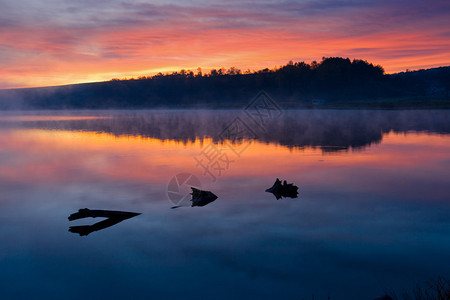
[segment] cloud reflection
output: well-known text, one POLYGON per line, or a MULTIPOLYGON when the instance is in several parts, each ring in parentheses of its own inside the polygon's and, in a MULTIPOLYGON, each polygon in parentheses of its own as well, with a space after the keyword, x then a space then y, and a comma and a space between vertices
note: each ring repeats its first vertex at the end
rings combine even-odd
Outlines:
MULTIPOLYGON (((222 145, 212 132, 224 124, 218 116, 215 123, 193 123, 191 117, 180 112, 171 126, 166 123, 167 117, 144 113, 126 117, 104 119, 3 122, 0 132, 0 235, 3 241, 0 256, 2 291, 5 298, 48 297, 49 288, 55 296, 78 299, 88 294, 97 297, 123 297, 147 295, 158 298, 200 297, 213 299, 218 293, 226 299, 238 295, 262 298, 306 298, 313 294, 318 298, 346 299, 351 298, 375 298, 387 289, 407 287, 413 282, 439 275, 450 276, 443 261, 449 261, 450 245, 447 238, 450 231, 448 201, 449 156, 448 113, 407 111, 387 112, 348 111, 338 113, 334 119, 325 111, 310 111, 301 122, 284 124, 273 132, 297 128, 281 138, 269 134, 253 141, 251 145, 214 184, 204 177, 193 158, 208 143, 222 145), (67 230, 67 213, 82 207, 100 207, 143 212, 142 216, 82 242, 67 230), (204 190, 213 190, 221 199, 199 209, 171 210, 166 191, 169 180, 181 171, 190 172, 201 178, 204 190), (301 187, 301 197, 292 201, 274 201, 273 196, 263 191, 278 177, 288 179, 301 187), (329 140, 347 145, 346 151, 324 151, 323 144, 331 145, 329 140), (188 128, 189 135, 184 135, 183 124, 188 128)), ((287 120, 293 120, 295 116, 286 115, 287 120)))

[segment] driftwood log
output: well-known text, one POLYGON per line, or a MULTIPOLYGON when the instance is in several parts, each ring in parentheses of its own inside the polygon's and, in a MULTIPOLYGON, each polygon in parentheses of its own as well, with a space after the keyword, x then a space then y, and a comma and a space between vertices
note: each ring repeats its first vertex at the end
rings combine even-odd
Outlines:
POLYGON ((197 189, 191 186, 192 191, 191 195, 192 195, 191 203, 192 201, 191 207, 198 206, 204 206, 214 201, 218 198, 216 195, 209 191, 205 191, 197 189))
POLYGON ((107 219, 96 223, 92 225, 71 226, 69 229, 70 232, 77 233, 81 236, 86 236, 95 231, 98 231, 114 225, 123 221, 130 218, 140 215, 140 213, 128 212, 119 211, 101 210, 91 210, 87 208, 79 209, 79 211, 72 214, 68 217, 69 221, 90 217, 94 218, 99 217, 107 218, 107 219))
POLYGON ((266 192, 273 193, 277 200, 278 200, 284 197, 295 198, 299 197, 298 196, 298 187, 291 183, 289 184, 288 185, 285 179, 282 184, 278 178, 277 178, 274 184, 271 188, 267 189, 266 188, 266 192))

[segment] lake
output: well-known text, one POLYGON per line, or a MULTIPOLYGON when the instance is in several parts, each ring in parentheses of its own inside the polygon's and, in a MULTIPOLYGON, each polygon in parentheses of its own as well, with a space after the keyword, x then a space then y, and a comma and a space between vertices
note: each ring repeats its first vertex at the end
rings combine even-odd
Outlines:
POLYGON ((442 277, 450 277, 450 110, 304 110, 286 111, 276 109, 269 111, 247 110, 51 111, 0 112, 0 285, 3 299, 122 299, 178 298, 189 299, 373 299, 387 292, 411 291, 414 284, 442 277), (68 216, 83 208, 133 212, 142 214, 82 236, 69 230, 70 226, 93 225, 104 218, 87 218, 69 221, 68 216), (277 198, 266 191, 277 179, 298 185, 298 197, 277 198), (214 193, 218 199, 202 207, 191 207, 190 197, 191 185, 214 193))

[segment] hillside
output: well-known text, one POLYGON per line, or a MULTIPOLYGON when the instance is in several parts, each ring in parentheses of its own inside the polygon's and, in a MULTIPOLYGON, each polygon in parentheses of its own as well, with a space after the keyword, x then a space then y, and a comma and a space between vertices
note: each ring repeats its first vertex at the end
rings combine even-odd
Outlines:
POLYGON ((384 108, 407 107, 450 108, 450 67, 445 67, 393 74, 385 74, 383 68, 361 60, 353 60, 336 57, 332 57, 308 64, 303 62, 291 63, 273 70, 267 69, 251 72, 242 72, 234 68, 214 70, 205 75, 199 70, 195 72, 183 70, 169 74, 158 74, 154 76, 123 80, 114 79, 107 82, 103 82, 51 87, 7 90, 0 90, 0 109, 77 109, 180 108, 240 108, 263 89, 285 108, 310 107, 314 106, 325 107, 379 107, 384 108))

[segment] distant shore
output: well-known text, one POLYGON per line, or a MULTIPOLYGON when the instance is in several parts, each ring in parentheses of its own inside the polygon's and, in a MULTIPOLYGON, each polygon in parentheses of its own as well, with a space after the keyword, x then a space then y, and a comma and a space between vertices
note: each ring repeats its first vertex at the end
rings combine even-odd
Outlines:
POLYGON ((302 62, 290 62, 281 68, 242 72, 236 68, 213 70, 207 74, 185 70, 168 74, 159 74, 149 77, 144 76, 131 79, 114 79, 110 81, 52 87, 0 90, 0 110, 61 109, 156 109, 160 108, 173 109, 240 109, 263 94, 264 102, 287 109, 292 108, 411 109, 450 109, 450 67, 444 67, 393 74, 385 74, 383 68, 362 60, 351 60, 347 58, 331 57, 309 64, 302 62))
POLYGON ((317 105, 312 104, 309 108, 338 109, 450 109, 450 99, 439 97, 431 97, 420 96, 416 97, 393 98, 379 99, 374 99, 354 101, 339 101, 332 103, 325 103, 317 105))

